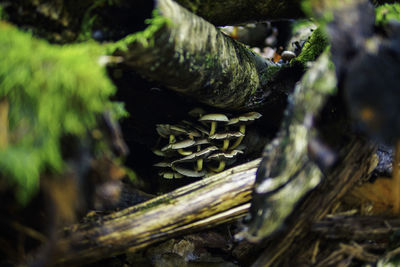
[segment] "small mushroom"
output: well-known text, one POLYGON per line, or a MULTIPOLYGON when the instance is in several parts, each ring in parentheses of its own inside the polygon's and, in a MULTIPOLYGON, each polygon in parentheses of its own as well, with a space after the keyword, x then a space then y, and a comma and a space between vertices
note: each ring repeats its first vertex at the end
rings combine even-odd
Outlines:
POLYGON ((248 124, 252 122, 257 119, 258 119, 262 116, 260 113, 256 112, 250 112, 246 113, 241 115, 241 116, 233 118, 226 124, 229 125, 236 125, 236 124, 240 125, 239 131, 244 135, 240 137, 236 140, 236 141, 230 148, 230 149, 234 149, 238 146, 239 146, 242 141, 244 137, 246 128, 246 124, 248 124))
POLYGON ((196 141, 192 140, 193 139, 190 139, 179 142, 170 144, 161 148, 161 152, 165 152, 173 150, 177 150, 179 154, 186 156, 192 154, 192 152, 183 150, 183 148, 187 148, 192 146, 196 144, 196 141))
POLYGON ((184 120, 181 122, 187 125, 192 128, 193 128, 197 131, 199 131, 198 135, 194 135, 194 137, 201 137, 203 135, 208 135, 209 131, 208 131, 204 128, 202 126, 198 125, 186 120, 184 120))
POLYGON ((177 178, 175 179, 182 178, 183 178, 183 175, 179 173, 170 171, 166 171, 168 172, 161 172, 158 174, 164 178, 169 179, 177 178))
POLYGON ((165 155, 167 154, 158 149, 153 149, 152 151, 155 155, 163 157, 167 156, 165 155))
POLYGON ((226 151, 228 149, 229 145, 229 140, 242 137, 243 139, 244 133, 238 132, 227 132, 225 133, 217 133, 209 136, 209 139, 212 140, 223 140, 223 146, 221 149, 222 151, 226 151))
POLYGON ((243 152, 244 151, 236 150, 232 150, 232 151, 225 153, 226 152, 217 153, 213 154, 208 157, 208 160, 214 160, 219 161, 219 164, 217 168, 209 167, 208 167, 211 171, 215 172, 219 172, 223 171, 226 165, 226 161, 234 159, 238 154, 242 154, 243 152))
POLYGON ((155 164, 152 165, 155 167, 166 168, 170 168, 172 166, 171 162, 161 161, 163 162, 159 162, 155 164))
POLYGON ((286 50, 287 51, 283 51, 281 55, 281 58, 285 61, 289 61, 297 56, 296 55, 294 52, 286 50))
POLYGON ((184 176, 191 177, 202 177, 206 175, 206 171, 204 170, 199 171, 188 169, 178 166, 174 166, 173 169, 178 173, 184 176))
POLYGON ((156 124, 156 129, 159 135, 164 138, 169 138, 169 143, 173 143, 176 142, 176 136, 185 135, 190 136, 188 137, 192 139, 195 137, 200 137, 201 135, 200 133, 194 130, 190 130, 185 128, 181 126, 165 124, 156 124))
POLYGON ((199 121, 204 122, 210 122, 211 124, 211 128, 209 134, 209 135, 213 135, 214 134, 216 130, 217 122, 227 122, 229 121, 228 117, 223 114, 209 114, 202 116, 199 120, 199 121))
POLYGON ((196 170, 199 171, 201 171, 203 167, 203 159, 209 155, 211 153, 219 149, 215 146, 211 146, 199 151, 194 153, 183 158, 173 161, 172 164, 173 166, 179 163, 190 162, 195 162, 196 160, 197 166, 196 170))

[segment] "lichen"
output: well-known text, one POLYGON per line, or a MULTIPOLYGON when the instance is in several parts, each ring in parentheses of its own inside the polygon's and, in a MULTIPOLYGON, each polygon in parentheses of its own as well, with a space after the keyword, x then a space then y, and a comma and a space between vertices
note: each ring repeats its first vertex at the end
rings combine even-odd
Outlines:
POLYGON ((155 33, 159 31, 163 26, 171 24, 171 21, 167 18, 160 15, 158 10, 154 8, 152 18, 146 19, 145 22, 148 25, 144 31, 134 33, 127 36, 119 41, 109 45, 107 50, 108 54, 113 54, 116 50, 127 51, 130 44, 137 42, 141 43, 145 47, 154 45, 154 37, 155 33))
POLYGON ((392 20, 399 21, 400 21, 400 6, 399 2, 394 4, 385 4, 376 8, 376 24, 381 25, 383 25, 387 23, 392 20))
POLYGON ((109 97, 114 93, 115 89, 112 83, 107 77, 105 68, 98 64, 98 57, 105 53, 105 48, 93 42, 63 46, 51 45, 43 40, 35 39, 31 34, 23 32, 4 22, 0 22, 0 49, 2 53, 2 59, 0 65, 0 100, 9 102, 9 113, 8 120, 9 126, 8 141, 6 145, 0 148, 0 177, 16 188, 17 196, 22 203, 26 203, 37 189, 39 185, 39 177, 44 172, 57 173, 63 170, 64 164, 61 153, 60 142, 61 137, 71 135, 79 137, 85 136, 89 130, 96 126, 96 118, 103 112, 114 108, 114 104, 109 101, 109 97))

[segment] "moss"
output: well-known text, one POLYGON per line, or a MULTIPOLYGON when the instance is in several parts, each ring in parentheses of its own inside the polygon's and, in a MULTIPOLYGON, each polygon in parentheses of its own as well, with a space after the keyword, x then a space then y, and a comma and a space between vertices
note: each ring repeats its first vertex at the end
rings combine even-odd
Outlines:
POLYGON ((96 126, 96 117, 107 109, 111 109, 115 106, 107 99, 114 93, 115 88, 107 77, 105 69, 98 64, 98 57, 104 53, 105 48, 93 42, 76 45, 61 46, 51 45, 44 41, 33 38, 29 33, 24 33, 4 22, 0 22, 0 49, 2 53, 2 59, 0 65, 0 100, 9 102, 9 113, 8 120, 9 126, 8 143, 0 149, 0 176, 10 184, 16 186, 18 197, 23 203, 27 202, 38 187, 40 174, 44 172, 62 172, 64 165, 60 148, 60 138, 69 135, 80 137, 85 136, 89 130, 96 126))
POLYGON ((159 31, 162 27, 171 23, 169 19, 159 15, 158 9, 153 11, 153 17, 145 20, 145 23, 149 25, 144 31, 139 32, 131 34, 119 41, 109 45, 107 50, 109 54, 113 54, 117 50, 126 51, 128 50, 128 46, 134 42, 139 42, 145 47, 154 45, 154 34, 159 31))
POLYGON ((392 20, 400 21, 400 6, 399 2, 394 4, 385 4, 376 8, 376 24, 381 25, 383 25, 392 20))
POLYGON ((292 63, 300 62, 304 64, 310 61, 315 61, 318 57, 325 50, 328 45, 328 40, 325 33, 320 26, 316 30, 314 30, 308 41, 305 43, 303 48, 299 56, 294 59, 292 63))

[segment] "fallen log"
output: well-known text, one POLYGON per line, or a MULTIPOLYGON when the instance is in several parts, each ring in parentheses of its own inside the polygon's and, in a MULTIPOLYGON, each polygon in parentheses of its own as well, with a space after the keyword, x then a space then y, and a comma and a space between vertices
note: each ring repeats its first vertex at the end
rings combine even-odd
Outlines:
POLYGON ((147 79, 156 81, 175 91, 214 107, 229 109, 242 109, 249 108, 254 105, 256 92, 263 92, 267 96, 269 91, 265 87, 268 82, 281 67, 270 61, 263 58, 253 52, 242 44, 223 34, 214 26, 200 17, 195 15, 171 0, 157 0, 155 7, 157 13, 146 30, 128 36, 112 46, 115 51, 114 55, 122 57, 122 65, 140 74, 147 79))
POLYGON ((256 171, 260 160, 255 160, 189 185, 135 206, 104 216, 96 217, 88 222, 72 226, 65 232, 66 236, 57 242, 59 253, 54 264, 67 266, 84 264, 129 251, 135 251, 148 245, 181 234, 215 226, 223 223, 235 221, 247 213, 256 171))

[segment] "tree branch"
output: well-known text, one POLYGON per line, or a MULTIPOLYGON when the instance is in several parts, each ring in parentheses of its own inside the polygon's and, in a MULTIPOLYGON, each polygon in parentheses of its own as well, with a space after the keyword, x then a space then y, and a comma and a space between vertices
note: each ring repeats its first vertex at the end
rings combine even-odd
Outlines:
POLYGON ((70 266, 72 264, 83 264, 128 251, 134 251, 156 242, 187 232, 212 227, 226 222, 230 222, 245 215, 248 210, 251 193, 259 160, 255 160, 211 177, 178 189, 172 192, 140 204, 106 216, 100 217, 89 222, 74 226, 69 229, 69 235, 59 241, 57 245, 61 252, 56 263, 70 266))

